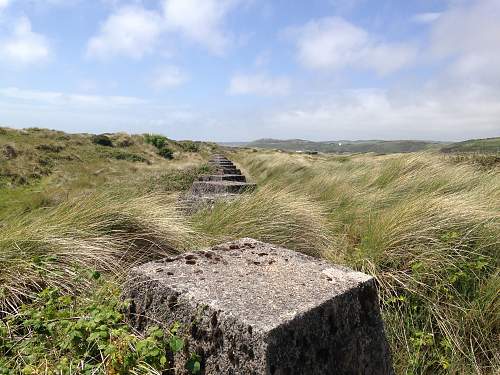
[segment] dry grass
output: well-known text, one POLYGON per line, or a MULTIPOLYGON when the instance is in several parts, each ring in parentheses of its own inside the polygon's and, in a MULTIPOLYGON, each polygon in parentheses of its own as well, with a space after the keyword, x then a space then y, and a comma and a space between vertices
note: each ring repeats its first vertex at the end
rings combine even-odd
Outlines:
POLYGON ((118 192, 104 192, 84 195, 62 203, 54 207, 35 210, 24 216, 16 215, 5 220, 0 233, 0 284, 2 288, 0 303, 4 309, 14 309, 22 302, 38 291, 48 286, 58 287, 68 292, 76 291, 86 286, 75 284, 75 275, 80 269, 85 270, 90 269, 120 273, 138 263, 197 245, 199 240, 177 209, 175 197, 156 194, 147 196, 126 198, 118 192))
POLYGON ((326 252, 331 240, 329 234, 331 230, 320 205, 316 204, 306 196, 297 194, 291 190, 286 188, 268 185, 251 194, 245 194, 233 200, 219 202, 212 208, 199 212, 191 219, 196 230, 210 237, 212 243, 227 241, 244 237, 249 237, 283 246, 309 254, 319 256, 326 252))
MULTIPOLYGON (((321 249, 322 256, 372 274, 378 281, 386 324, 393 350, 396 369, 400 373, 496 373, 500 370, 498 317, 500 313, 498 295, 500 291, 499 271, 500 215, 500 175, 497 169, 483 169, 472 163, 455 163, 433 153, 381 156, 366 155, 344 156, 313 156, 267 152, 254 153, 242 152, 232 156, 248 171, 265 191, 270 186, 277 190, 285 188, 294 194, 280 199, 280 210, 270 207, 276 217, 281 217, 280 211, 293 212, 296 198, 299 209, 306 198, 309 207, 314 207, 315 219, 324 234, 318 245, 315 234, 305 240, 321 249)), ((263 232, 274 226, 264 220, 258 220, 259 212, 250 210, 238 235, 263 232)), ((244 203, 249 206, 268 205, 267 193, 257 194, 244 203)), ((230 224, 225 231, 223 222, 217 233, 233 233, 235 224, 230 224)), ((280 233, 286 238, 287 223, 282 223, 280 233)), ((225 212, 225 221, 231 223, 233 212, 225 212)), ((290 227, 289 236, 293 238, 294 228, 290 227)), ((265 218, 274 216, 266 210, 265 218)))

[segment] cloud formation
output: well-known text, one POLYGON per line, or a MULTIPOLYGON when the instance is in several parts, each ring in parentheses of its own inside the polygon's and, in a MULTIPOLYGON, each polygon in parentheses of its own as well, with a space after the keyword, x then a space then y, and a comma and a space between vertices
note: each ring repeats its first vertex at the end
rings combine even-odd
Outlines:
POLYGON ((50 55, 50 45, 46 37, 33 31, 30 20, 26 17, 21 17, 16 22, 10 35, 3 39, 0 36, 0 58, 13 65, 28 65, 43 62, 49 59, 50 55))
POLYGON ((87 48, 87 56, 92 58, 103 59, 107 59, 117 56, 124 56, 136 59, 142 58, 146 54, 152 51, 162 31, 162 19, 156 12, 147 10, 139 6, 126 6, 119 9, 108 18, 101 26, 99 33, 90 39, 87 48))
POLYGON ((339 17, 327 17, 310 21, 301 27, 291 28, 284 33, 293 38, 296 44, 298 61, 304 66, 310 69, 329 70, 338 70, 353 67, 360 69, 372 70, 381 75, 389 74, 411 64, 416 56, 416 48, 410 44, 385 42, 378 39, 363 29, 339 17))
POLYGON ((22 101, 39 104, 46 104, 54 106, 68 106, 99 107, 103 108, 128 106, 133 105, 146 104, 145 100, 139 98, 126 96, 113 96, 89 95, 70 93, 66 93, 54 91, 32 90, 27 90, 14 87, 8 87, 6 88, 0 88, 0 96, 8 99, 12 99, 16 101, 22 101))
POLYGON ((184 36, 208 49, 211 53, 222 54, 230 43, 230 38, 227 31, 223 27, 224 20, 228 13, 236 7, 242 1, 236 0, 165 0, 163 8, 166 25, 168 29, 179 32, 184 36))
POLYGON ((455 140, 466 138, 490 137, 498 135, 500 112, 500 103, 496 95, 483 87, 476 86, 460 91, 442 91, 432 88, 419 92, 382 89, 362 89, 333 91, 326 96, 288 106, 288 108, 267 114, 261 121, 268 124, 268 135, 280 137, 280 134, 287 134, 287 138, 302 137, 319 140, 338 139, 416 139, 455 140))
POLYGON ((449 71, 457 78, 469 81, 478 81, 490 85, 495 84, 500 90, 500 0, 479 0, 474 2, 457 5, 442 13, 441 17, 433 24, 431 35, 431 53, 437 58, 453 58, 449 71))
POLYGON ((223 26, 225 17, 242 0, 163 0, 161 10, 149 10, 138 4, 120 6, 116 3, 117 8, 102 24, 98 33, 89 40, 87 48, 87 56, 92 58, 107 59, 118 56, 122 56, 140 59, 145 55, 154 51, 161 37, 170 38, 174 35, 178 35, 199 45, 214 54, 223 54, 231 40, 229 33, 223 26))
POLYGON ((0 0, 0 11, 1 11, 6 8, 9 4, 10 0, 0 0))

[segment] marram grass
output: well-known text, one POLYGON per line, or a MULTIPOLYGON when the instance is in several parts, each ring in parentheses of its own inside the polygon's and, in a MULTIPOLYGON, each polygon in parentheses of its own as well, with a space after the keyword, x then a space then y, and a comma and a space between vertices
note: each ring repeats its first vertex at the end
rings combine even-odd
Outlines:
MULTIPOLYGON (((287 212, 294 212, 294 198, 298 198, 297 207, 303 207, 305 198, 310 207, 315 207, 314 223, 319 223, 318 232, 328 231, 320 242, 316 244, 315 225, 310 228, 304 225, 305 240, 322 250, 313 253, 371 274, 377 279, 386 328, 390 340, 397 373, 418 374, 469 374, 497 374, 500 370, 500 280, 499 276, 500 222, 500 175, 498 167, 486 169, 472 163, 457 163, 438 154, 426 153, 381 156, 369 155, 337 156, 311 156, 267 151, 234 153, 233 157, 255 180, 265 192, 270 185, 275 192, 284 189, 291 192, 286 200, 287 212)), ((258 210, 249 210, 244 218, 249 232, 264 232, 274 224, 258 220, 258 210)), ((245 199, 263 203, 267 200, 258 193, 245 199)), ((225 229, 218 227, 218 234, 233 233, 235 223, 225 229)), ((281 237, 286 238, 287 225, 278 225, 281 237)), ((269 207, 279 219, 281 210, 269 207)), ((265 209, 267 218, 274 215, 265 209)))
POLYGON ((1 288, 0 305, 4 309, 15 309, 21 303, 48 286, 71 292, 86 286, 75 283, 75 275, 79 269, 91 269, 119 273, 138 263, 187 248, 196 247, 199 240, 177 208, 175 198, 159 194, 125 198, 118 192, 102 192, 85 194, 53 207, 34 210, 25 215, 15 215, 3 221, 0 233, 0 282, 1 288))

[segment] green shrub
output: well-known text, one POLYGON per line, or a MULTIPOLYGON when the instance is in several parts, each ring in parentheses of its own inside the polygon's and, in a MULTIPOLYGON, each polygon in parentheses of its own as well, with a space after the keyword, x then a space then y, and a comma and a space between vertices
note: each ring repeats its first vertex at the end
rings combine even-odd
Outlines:
POLYGON ((183 141, 178 143, 180 144, 180 145, 183 150, 183 151, 190 152, 199 152, 200 148, 198 144, 192 141, 183 141))
POLYGON ((145 134, 144 137, 146 143, 151 144, 157 148, 157 154, 161 156, 166 159, 173 159, 173 152, 168 146, 168 139, 165 137, 161 135, 151 134, 145 134))
POLYGON ((173 159, 173 151, 169 148, 164 146, 164 147, 158 149, 157 153, 161 156, 166 159, 173 159))
POLYGON ((157 149, 161 149, 167 144, 168 140, 165 136, 154 134, 145 134, 144 137, 146 143, 151 144, 157 148, 157 149))
POLYGON ((147 159, 142 156, 141 155, 116 149, 102 149, 104 150, 100 150, 101 155, 118 160, 124 160, 134 162, 149 162, 147 159))
POLYGON ((112 140, 107 136, 103 134, 99 135, 93 135, 92 137, 92 141, 94 144, 110 147, 114 146, 113 145, 112 140))

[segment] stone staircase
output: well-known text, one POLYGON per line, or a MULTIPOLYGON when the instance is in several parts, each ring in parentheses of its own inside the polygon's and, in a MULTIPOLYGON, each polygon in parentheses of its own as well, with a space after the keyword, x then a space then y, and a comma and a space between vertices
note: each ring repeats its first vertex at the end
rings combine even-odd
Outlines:
POLYGON ((209 164, 213 166, 215 170, 213 175, 204 175, 199 178, 199 180, 194 182, 191 189, 191 194, 195 196, 206 196, 210 197, 216 195, 228 195, 239 194, 246 192, 253 191, 257 185, 247 182, 245 177, 241 172, 231 161, 224 156, 219 154, 215 154, 209 159, 209 164))

